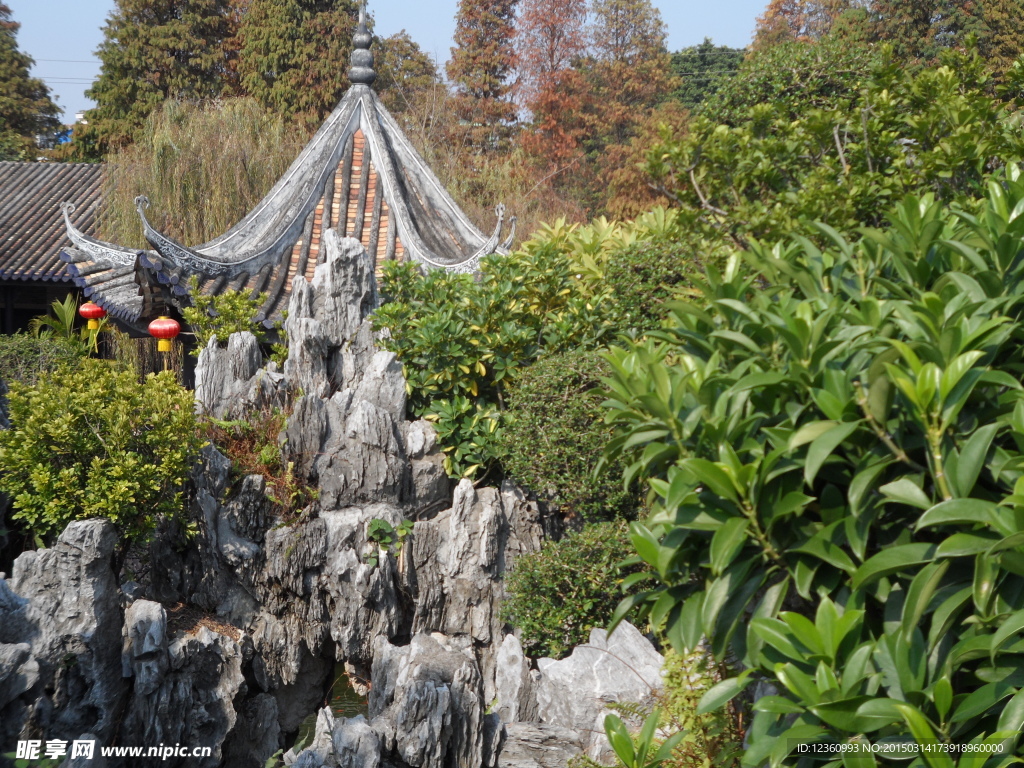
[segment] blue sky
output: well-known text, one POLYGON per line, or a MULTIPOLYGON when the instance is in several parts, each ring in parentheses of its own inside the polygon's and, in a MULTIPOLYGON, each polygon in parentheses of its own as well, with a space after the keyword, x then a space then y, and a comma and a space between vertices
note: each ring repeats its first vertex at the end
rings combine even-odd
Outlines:
MULTIPOLYGON (((93 54, 102 39, 101 29, 114 5, 114 0, 5 0, 12 10, 14 20, 23 24, 18 36, 19 46, 37 61, 32 73, 49 83, 58 103, 65 111, 65 120, 70 123, 75 112, 92 106, 83 93, 98 71, 99 65, 93 54)), ((742 47, 749 43, 756 18, 768 0, 653 0, 669 29, 669 49, 674 50, 701 42, 707 36, 718 44, 742 47)), ((403 29, 426 51, 442 62, 448 58, 458 0, 369 0, 369 11, 375 16, 377 33, 386 36, 403 29)))

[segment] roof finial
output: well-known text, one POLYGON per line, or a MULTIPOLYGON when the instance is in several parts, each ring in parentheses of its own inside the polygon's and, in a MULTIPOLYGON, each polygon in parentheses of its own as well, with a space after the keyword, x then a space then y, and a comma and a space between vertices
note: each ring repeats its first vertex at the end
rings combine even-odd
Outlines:
POLYGON ((372 41, 372 37, 367 27, 366 20, 366 0, 362 0, 360 4, 358 25, 357 30, 353 37, 353 50, 351 56, 351 66, 349 72, 349 78, 352 84, 370 85, 376 80, 376 74, 373 68, 374 58, 370 48, 372 41))

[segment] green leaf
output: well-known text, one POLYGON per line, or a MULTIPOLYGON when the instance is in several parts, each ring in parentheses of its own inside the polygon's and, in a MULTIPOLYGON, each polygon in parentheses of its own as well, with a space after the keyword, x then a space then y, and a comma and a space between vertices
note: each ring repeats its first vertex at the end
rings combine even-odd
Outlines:
POLYGON ((738 500, 732 478, 721 465, 704 459, 691 458, 680 461, 678 465, 692 475, 696 482, 706 487, 719 497, 734 501, 738 500))
POLYGON ((817 474, 824 462, 833 454, 840 444, 856 431, 862 422, 857 421, 839 424, 813 440, 807 454, 804 473, 807 484, 812 485, 817 474))
POLYGON ((953 698, 953 693, 952 686, 948 678, 942 677, 935 682, 932 687, 932 698, 935 704, 939 717, 940 721, 944 722, 952 704, 953 698))
POLYGON ((992 442, 1001 425, 997 424, 990 424, 976 430, 965 443, 961 451, 959 463, 957 468, 955 482, 960 494, 964 496, 970 495, 985 463, 986 457, 992 442))
POLYGON ((1004 681, 989 683, 975 690, 960 702, 951 719, 951 723, 959 723, 984 714, 1003 699, 1016 693, 1016 688, 1004 681))
POLYGON ((1024 631, 1024 609, 1014 613, 1004 619, 1002 619, 996 631, 991 637, 990 656, 994 664, 995 657, 1008 639, 1014 635, 1024 631))
POLYGON ((961 498, 941 502, 925 512, 917 521, 916 530, 938 525, 952 525, 978 524, 988 526, 1007 536, 1016 532, 1004 517, 1006 510, 990 502, 973 498, 961 498))
POLYGON ((839 730, 852 734, 869 733, 889 725, 897 718, 891 717, 888 712, 878 711, 882 708, 870 708, 865 709, 866 705, 872 704, 878 700, 873 697, 864 695, 837 701, 827 702, 811 707, 811 711, 827 724, 839 730))
POLYGON ((887 497, 895 501, 926 510, 932 506, 932 502, 919 486, 906 476, 896 481, 880 487, 879 491, 887 497))
POLYGON ((839 422, 828 420, 822 420, 809 423, 802 426, 793 434, 789 441, 788 446, 791 451, 805 444, 812 442, 838 425, 839 422))
POLYGON ((725 679, 713 686, 702 696, 697 708, 697 715, 705 714, 717 710, 744 690, 754 680, 751 676, 753 670, 746 670, 737 677, 725 679))
POLYGON ((929 562, 933 559, 937 546, 933 544, 919 543, 913 543, 893 547, 886 549, 870 558, 854 573, 852 580, 852 588, 857 589, 882 577, 929 562))
POLYGON ((710 560, 712 571, 715 575, 719 575, 728 567, 747 541, 746 532, 750 522, 744 518, 729 518, 714 535, 710 547, 710 560))
MULTIPOLYGON (((903 702, 898 702, 894 705, 899 710, 917 743, 921 745, 935 744, 939 742, 933 730, 924 715, 914 706, 903 702)), ((939 751, 924 751, 921 755, 930 768, 954 768, 954 764, 946 752, 939 751)))
POLYGON ((947 571, 949 564, 948 560, 943 562, 926 565, 913 579, 904 602, 901 624, 904 641, 909 644, 913 633, 918 627, 920 621, 947 571))

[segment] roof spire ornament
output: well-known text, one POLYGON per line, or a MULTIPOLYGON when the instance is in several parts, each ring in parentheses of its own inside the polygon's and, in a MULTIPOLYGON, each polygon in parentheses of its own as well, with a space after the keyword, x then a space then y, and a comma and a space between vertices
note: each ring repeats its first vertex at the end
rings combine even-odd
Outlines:
POLYGON ((372 36, 368 30, 366 23, 366 0, 362 0, 360 4, 359 18, 357 30, 353 37, 353 50, 351 56, 351 66, 348 73, 350 81, 353 85, 372 85, 376 78, 376 74, 373 68, 374 62, 374 57, 370 49, 372 41, 372 36))

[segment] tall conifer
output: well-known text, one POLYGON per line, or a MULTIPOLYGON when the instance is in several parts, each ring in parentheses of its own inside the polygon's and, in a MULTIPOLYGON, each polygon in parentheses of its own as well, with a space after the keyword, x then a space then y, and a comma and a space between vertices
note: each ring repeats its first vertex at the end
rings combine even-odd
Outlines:
POLYGON ((50 97, 49 89, 42 80, 30 77, 29 70, 34 61, 17 47, 16 34, 21 25, 11 19, 11 9, 0 1, 0 159, 6 160, 19 159, 30 156, 34 137, 38 134, 55 131, 60 125, 58 118, 60 110, 50 97))
POLYGON ((230 53, 226 43, 233 33, 229 0, 118 0, 104 28, 104 40, 97 52, 102 64, 99 78, 85 94, 96 101, 96 107, 88 112, 89 127, 81 137, 75 137, 101 154, 130 142, 153 110, 169 98, 197 101, 220 96, 231 79, 230 53))
POLYGON ((335 106, 349 85, 347 74, 352 37, 358 20, 358 6, 351 0, 249 0, 239 31, 239 80, 242 91, 254 97, 271 110, 289 117, 304 116, 313 124, 319 123, 335 106))
POLYGON ((446 71, 456 91, 455 107, 464 126, 466 142, 478 152, 504 149, 516 117, 515 109, 510 98, 511 86, 510 81, 515 61, 513 44, 515 13, 518 0, 460 0, 456 18, 455 43, 446 71))

